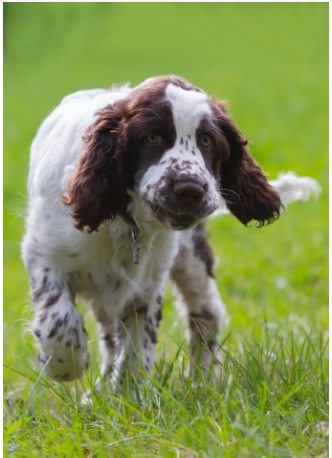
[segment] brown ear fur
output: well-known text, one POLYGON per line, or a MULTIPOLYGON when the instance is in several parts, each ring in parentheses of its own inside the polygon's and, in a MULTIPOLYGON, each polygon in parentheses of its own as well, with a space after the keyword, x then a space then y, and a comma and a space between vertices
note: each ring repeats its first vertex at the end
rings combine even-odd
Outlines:
POLYGON ((121 125, 122 114, 119 106, 108 106, 101 110, 97 119, 87 130, 84 140, 86 144, 85 149, 79 157, 76 169, 70 177, 68 185, 68 196, 62 196, 61 201, 71 207, 76 229, 86 229, 89 233, 96 230, 105 221, 114 219, 125 207, 127 199, 127 187, 125 169, 126 155, 124 141, 121 135, 121 125))
POLYGON ((229 148, 229 153, 227 159, 221 163, 220 174, 221 192, 230 211, 246 226, 252 220, 258 221, 258 227, 270 224, 279 217, 280 210, 282 207, 279 195, 273 187, 268 183, 266 175, 250 155, 246 141, 238 128, 226 112, 223 104, 219 101, 219 107, 223 113, 219 118, 221 122, 221 129, 228 142, 229 148))

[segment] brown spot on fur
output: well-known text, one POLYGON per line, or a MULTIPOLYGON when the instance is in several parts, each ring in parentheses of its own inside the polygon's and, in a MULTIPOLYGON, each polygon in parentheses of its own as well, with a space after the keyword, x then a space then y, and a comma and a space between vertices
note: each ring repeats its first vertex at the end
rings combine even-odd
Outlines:
POLYGON ((43 305, 44 308, 47 308, 55 304, 59 299, 61 295, 61 291, 59 291, 47 297, 43 305))
POLYGON ((48 315, 47 311, 44 311, 39 318, 39 324, 43 324, 46 320, 48 316, 48 315))
POLYGON ((111 334, 107 334, 102 338, 106 343, 107 347, 114 349, 117 345, 117 338, 111 335, 111 334))
POLYGON ((148 324, 146 324, 144 328, 150 338, 150 339, 153 344, 156 344, 158 340, 157 337, 157 332, 156 328, 148 324))
POLYGON ((36 301, 46 289, 47 287, 48 276, 46 275, 45 274, 43 278, 42 285, 36 290, 32 291, 32 297, 33 301, 36 301))
POLYGON ((50 338, 51 338, 55 337, 57 329, 55 328, 57 327, 53 327, 51 331, 49 333, 47 337, 50 338))
POLYGON ((177 163, 179 160, 179 159, 175 157, 171 157, 168 159, 168 163, 169 162, 173 165, 177 163))
POLYGON ((214 261, 212 249, 208 243, 207 238, 207 233, 203 224, 204 223, 199 223, 193 231, 193 235, 194 255, 203 261, 205 265, 207 273, 210 277, 214 278, 213 269, 214 261))
POLYGON ((41 331, 38 329, 34 329, 33 332, 37 338, 40 338, 41 336, 41 331))
POLYGON ((188 160, 185 160, 181 162, 181 166, 184 167, 190 168, 193 164, 192 162, 188 160))
POLYGON ((158 326, 159 324, 162 319, 162 309, 159 309, 156 314, 156 319, 158 326))

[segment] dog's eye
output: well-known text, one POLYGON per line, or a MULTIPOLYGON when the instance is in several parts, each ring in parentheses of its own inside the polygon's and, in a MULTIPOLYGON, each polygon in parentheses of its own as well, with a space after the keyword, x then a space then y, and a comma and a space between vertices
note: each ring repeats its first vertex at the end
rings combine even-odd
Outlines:
POLYGON ((213 143, 211 137, 209 135, 205 134, 203 134, 199 139, 199 143, 202 147, 207 148, 211 148, 213 143))
POLYGON ((155 145, 159 143, 161 139, 160 135, 156 134, 149 134, 146 138, 146 142, 151 145, 155 145))

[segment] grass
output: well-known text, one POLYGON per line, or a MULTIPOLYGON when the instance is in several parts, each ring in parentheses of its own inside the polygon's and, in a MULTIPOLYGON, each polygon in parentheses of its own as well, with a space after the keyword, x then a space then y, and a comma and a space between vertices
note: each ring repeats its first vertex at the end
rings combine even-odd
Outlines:
POLYGON ((60 4, 6 3, 5 8, 4 47, 4 152, 4 395, 11 398, 9 409, 5 403, 4 455, 17 457, 154 456, 177 457, 326 457, 328 452, 326 424, 328 420, 328 196, 328 6, 324 4, 158 4, 74 3, 60 4), (168 291, 156 362, 151 382, 139 404, 125 397, 107 403, 95 394, 95 408, 87 409, 79 402, 80 394, 98 377, 99 363, 95 325, 90 315, 86 312, 86 324, 91 337, 90 348, 93 363, 84 380, 60 386, 39 374, 33 337, 26 331, 33 312, 29 301, 27 276, 20 259, 19 244, 24 228, 29 147, 39 124, 64 95, 83 88, 106 87, 112 83, 130 80, 135 85, 150 75, 177 73, 211 93, 229 100, 232 114, 248 139, 255 140, 250 150, 273 179, 282 171, 293 170, 299 175, 311 176, 320 182, 323 192, 319 200, 292 204, 273 226, 259 230, 243 228, 232 216, 209 220, 209 230, 217 261, 216 273, 218 285, 231 317, 231 322, 223 337, 222 379, 192 380, 183 376, 189 360, 182 323, 172 305, 172 294, 168 291))
MULTIPOLYGON (((7 427, 5 441, 8 453, 12 452, 17 456, 64 456, 68 457, 87 456, 107 457, 112 456, 183 456, 188 457, 211 456, 326 456, 326 409, 328 365, 325 353, 327 344, 320 340, 316 342, 304 334, 304 340, 300 346, 294 338, 287 340, 266 329, 265 336, 260 343, 245 342, 241 353, 235 357, 226 351, 223 365, 223 380, 205 380, 200 372, 195 382, 185 377, 186 354, 180 348, 173 359, 166 361, 163 357, 157 362, 150 386, 146 386, 141 404, 124 397, 106 399, 96 394, 93 399, 94 407, 88 409, 79 402, 80 393, 90 382, 89 378, 71 389, 43 382, 38 385, 38 395, 27 387, 22 394, 28 401, 22 413, 17 409, 7 427), (48 405, 45 409, 45 397, 48 405)), ((28 370, 31 379, 36 379, 38 374, 28 370)))

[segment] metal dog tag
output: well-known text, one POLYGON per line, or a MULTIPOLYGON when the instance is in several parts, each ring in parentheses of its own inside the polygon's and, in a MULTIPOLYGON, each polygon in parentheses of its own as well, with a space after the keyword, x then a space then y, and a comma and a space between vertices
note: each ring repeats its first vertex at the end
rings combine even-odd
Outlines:
POLYGON ((133 257, 133 263, 137 265, 139 264, 140 260, 140 253, 141 245, 137 236, 136 233, 135 229, 132 229, 132 239, 133 257))

